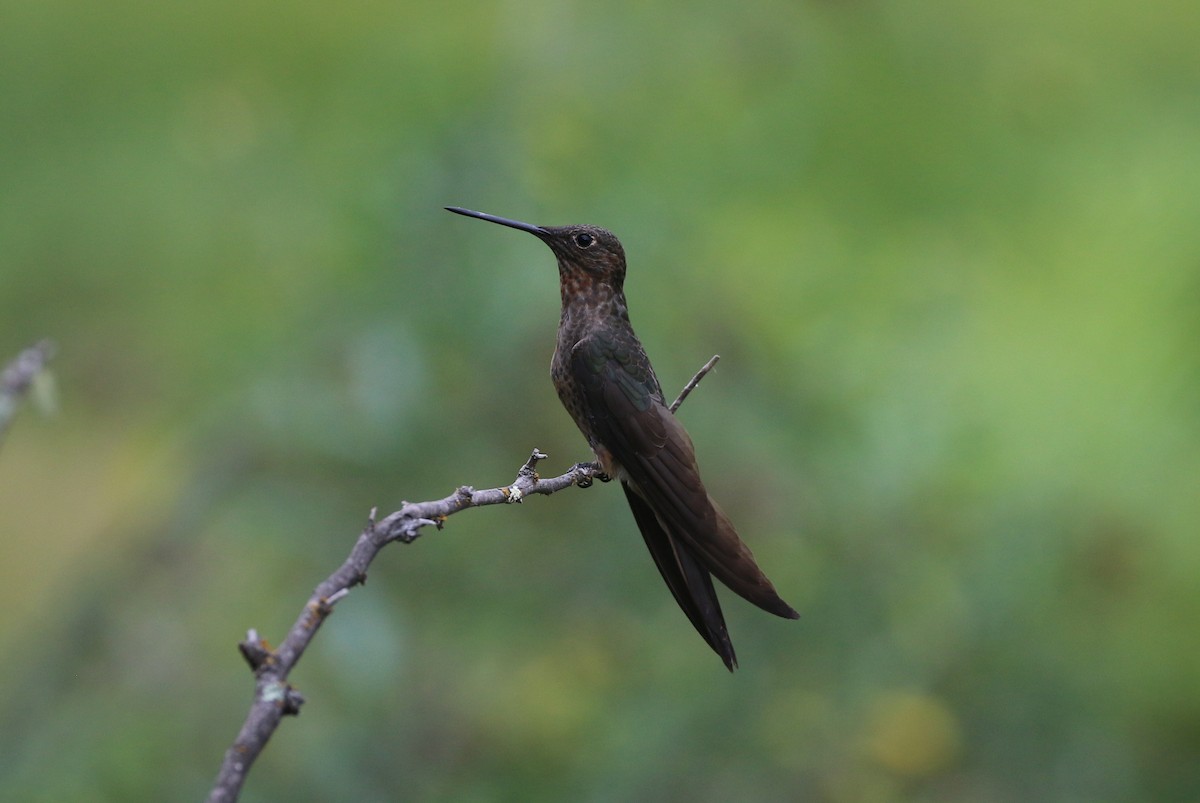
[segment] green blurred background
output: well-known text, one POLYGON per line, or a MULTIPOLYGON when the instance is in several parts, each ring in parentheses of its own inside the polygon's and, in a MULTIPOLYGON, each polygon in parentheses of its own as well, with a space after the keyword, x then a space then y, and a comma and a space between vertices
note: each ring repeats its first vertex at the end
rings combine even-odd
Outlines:
POLYGON ((0 452, 0 798, 25 801, 200 800, 250 703, 251 677, 234 646, 250 626, 277 642, 311 591, 346 555, 370 508, 444 496, 459 484, 506 485, 535 445, 554 474, 589 455, 548 382, 559 292, 551 253, 532 238, 441 212, 450 203, 547 224, 590 222, 614 229, 627 245, 632 316, 670 395, 714 352, 725 358, 682 409, 710 485, 802 620, 784 623, 724 594, 742 670, 730 677, 676 609, 612 485, 462 514, 410 547, 390 547, 320 634, 292 678, 309 700, 300 718, 286 721, 250 775, 244 800, 1129 801, 1200 800, 1200 59, 1197 3, 720 3, 150 3, 49 0, 0 3, 0 361, 43 336, 56 339, 57 413, 23 409, 0 452))

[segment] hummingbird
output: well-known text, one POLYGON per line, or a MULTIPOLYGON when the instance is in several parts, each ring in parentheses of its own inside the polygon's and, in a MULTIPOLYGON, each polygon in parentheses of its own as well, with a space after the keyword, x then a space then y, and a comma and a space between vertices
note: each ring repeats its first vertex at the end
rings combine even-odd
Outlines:
POLYGON ((592 225, 539 226, 458 207, 446 207, 447 211, 528 232, 546 244, 557 257, 560 282, 561 314, 550 374, 560 400, 589 443, 605 476, 619 480, 640 532, 663 579, 690 622, 731 672, 738 664, 712 580, 714 576, 734 592, 765 611, 790 620, 800 616, 780 597, 723 511, 709 495, 699 473, 694 447, 688 433, 670 410, 646 352, 631 326, 623 285, 626 274, 624 247, 610 231, 592 225))

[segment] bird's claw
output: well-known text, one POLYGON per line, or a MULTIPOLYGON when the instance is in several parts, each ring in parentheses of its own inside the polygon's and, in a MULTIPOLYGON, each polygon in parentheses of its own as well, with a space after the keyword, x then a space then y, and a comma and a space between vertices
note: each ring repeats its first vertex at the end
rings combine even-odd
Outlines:
POLYGON ((587 488, 592 486, 593 482, 592 464, 581 462, 576 464, 572 467, 572 471, 576 474, 576 485, 581 488, 587 488))
POLYGON ((599 469, 597 463, 577 463, 573 468, 577 475, 576 481, 576 485, 581 488, 587 488, 592 486, 594 481, 609 482, 611 478, 599 469))

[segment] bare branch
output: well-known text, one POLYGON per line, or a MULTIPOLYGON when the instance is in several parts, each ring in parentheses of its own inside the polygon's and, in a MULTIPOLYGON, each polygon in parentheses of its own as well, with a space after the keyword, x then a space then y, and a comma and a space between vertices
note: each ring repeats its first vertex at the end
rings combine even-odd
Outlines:
MULTIPOLYGON (((416 503, 404 503, 401 508, 378 521, 373 509, 347 560, 331 575, 316 587, 298 618, 278 648, 274 649, 252 628, 238 648, 256 676, 255 697, 242 728, 226 755, 208 799, 209 803, 231 803, 238 798, 248 771, 285 715, 297 715, 305 699, 286 680, 333 607, 347 596, 351 588, 365 582, 368 567, 382 548, 392 542, 412 543, 428 525, 441 530, 449 516, 470 508, 522 502, 530 494, 549 495, 572 486, 589 487, 595 479, 608 480, 596 462, 577 463, 560 476, 544 479, 536 472, 537 464, 548 456, 535 448, 510 486, 479 490, 463 485, 443 499, 416 503)), ((674 411, 719 358, 714 356, 691 380, 670 409, 674 411)))
POLYGON ((693 377, 685 386, 669 408, 672 413, 676 412, 686 398, 705 376, 716 364, 720 360, 720 355, 714 355, 693 377))
POLYGON ((28 391, 37 375, 44 369, 45 365, 54 354, 54 344, 48 340, 44 340, 25 349, 5 367, 0 376, 0 438, 4 435, 21 401, 28 391))

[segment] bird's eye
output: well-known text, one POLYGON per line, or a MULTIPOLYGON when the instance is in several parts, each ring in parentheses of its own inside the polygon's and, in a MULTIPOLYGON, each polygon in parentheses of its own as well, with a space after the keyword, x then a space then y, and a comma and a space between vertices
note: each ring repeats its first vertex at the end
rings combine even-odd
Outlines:
POLYGON ((581 248, 588 248, 593 244, 594 238, 591 234, 584 232, 575 235, 574 240, 577 246, 581 248))

